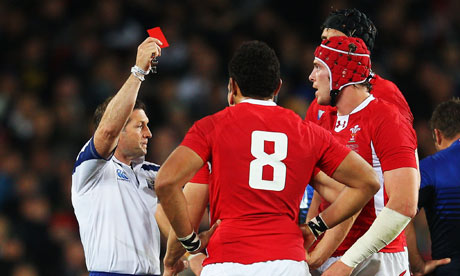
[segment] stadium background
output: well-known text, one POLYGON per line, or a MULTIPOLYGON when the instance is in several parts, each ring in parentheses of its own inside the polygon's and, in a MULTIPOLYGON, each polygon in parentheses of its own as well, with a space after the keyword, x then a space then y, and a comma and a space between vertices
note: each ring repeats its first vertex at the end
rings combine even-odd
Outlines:
MULTIPOLYGON (((434 152, 431 135, 427 122, 435 105, 454 96, 460 96, 460 55, 459 50, 460 2, 455 0, 319 1, 221 0, 185 0, 181 1, 137 0, 126 1, 108 0, 93 1, 51 0, 21 1, 1 0, 0 8, 0 275, 47 275, 86 276, 83 253, 70 200, 71 173, 76 155, 92 134, 91 118, 96 106, 120 88, 135 61, 137 46, 146 36, 146 28, 161 26, 171 46, 164 50, 155 76, 148 76, 141 88, 140 97, 147 102, 153 136, 149 146, 148 160, 160 164, 180 141, 193 121, 226 107, 227 63, 234 49, 244 40, 260 39, 274 47, 280 59, 283 83, 279 104, 304 115, 314 92, 308 80, 315 46, 320 43, 320 25, 332 9, 356 7, 370 16, 379 30, 372 58, 374 71, 396 83, 404 94, 414 114, 421 158, 434 152)), ((418 241, 426 255, 430 246, 424 238, 418 241)), ((421 232, 426 232, 426 225, 421 224, 421 232)))

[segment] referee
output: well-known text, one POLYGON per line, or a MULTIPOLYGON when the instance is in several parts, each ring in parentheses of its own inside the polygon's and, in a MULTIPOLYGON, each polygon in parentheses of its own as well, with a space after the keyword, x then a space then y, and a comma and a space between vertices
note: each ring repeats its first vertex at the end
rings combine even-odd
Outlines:
POLYGON ((152 135, 148 127, 149 120, 145 112, 145 105, 137 99, 139 89, 144 78, 149 71, 152 58, 161 55, 160 41, 153 38, 147 38, 138 48, 135 66, 131 68, 132 73, 115 96, 105 101, 95 112, 96 130, 93 137, 84 145, 76 160, 72 176, 72 202, 79 225, 81 238, 84 249, 86 263, 90 276, 109 275, 160 275, 160 231, 154 216, 157 206, 157 197, 154 190, 154 182, 159 166, 155 164, 144 161, 148 142, 152 135))

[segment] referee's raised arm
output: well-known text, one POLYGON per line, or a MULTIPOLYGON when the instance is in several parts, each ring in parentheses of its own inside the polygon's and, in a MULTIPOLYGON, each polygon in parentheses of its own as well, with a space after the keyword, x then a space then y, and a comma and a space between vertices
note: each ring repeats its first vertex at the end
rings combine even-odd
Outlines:
POLYGON ((129 117, 132 112, 137 98, 141 83, 144 79, 144 76, 149 73, 151 60, 156 57, 161 55, 161 50, 160 46, 162 43, 157 39, 149 37, 141 43, 138 48, 136 60, 136 64, 131 71, 132 73, 118 92, 110 101, 97 126, 94 136, 94 143, 97 151, 101 157, 106 158, 113 152, 117 144, 119 136, 129 117))

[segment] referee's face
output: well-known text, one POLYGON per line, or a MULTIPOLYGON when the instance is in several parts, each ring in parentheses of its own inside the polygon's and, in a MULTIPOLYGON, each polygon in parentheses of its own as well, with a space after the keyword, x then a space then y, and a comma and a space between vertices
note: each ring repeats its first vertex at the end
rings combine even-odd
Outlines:
POLYGON ((148 140, 152 137, 148 124, 149 121, 143 109, 135 109, 131 115, 123 131, 121 132, 117 149, 128 159, 132 160, 142 156, 146 155, 147 151, 148 140))

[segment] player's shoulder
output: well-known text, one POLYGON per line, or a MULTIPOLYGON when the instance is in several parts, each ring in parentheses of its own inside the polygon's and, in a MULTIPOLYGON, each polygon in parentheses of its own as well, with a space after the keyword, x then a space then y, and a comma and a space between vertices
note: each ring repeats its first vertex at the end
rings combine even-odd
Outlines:
POLYGON ((221 125, 221 124, 225 123, 225 121, 228 116, 229 110, 232 107, 227 107, 215 113, 210 115, 208 115, 198 120, 194 123, 195 126, 200 128, 204 128, 208 130, 214 129, 217 124, 221 125))
POLYGON ((460 140, 457 140, 450 146, 449 147, 439 151, 425 158, 420 161, 420 166, 425 168, 430 167, 439 166, 443 166, 448 162, 458 162, 454 159, 460 159, 460 140))
POLYGON ((400 91, 396 84, 389 80, 384 78, 377 74, 374 74, 373 78, 371 81, 372 86, 374 91, 385 93, 385 91, 388 95, 388 89, 400 92, 400 91))
POLYGON ((375 98, 369 105, 369 107, 367 110, 369 114, 372 114, 372 116, 383 118, 389 118, 393 116, 397 116, 399 119, 400 115, 399 108, 392 103, 384 99, 379 98, 375 98))

